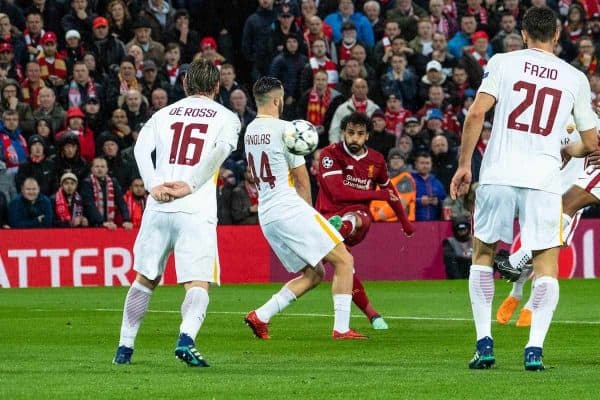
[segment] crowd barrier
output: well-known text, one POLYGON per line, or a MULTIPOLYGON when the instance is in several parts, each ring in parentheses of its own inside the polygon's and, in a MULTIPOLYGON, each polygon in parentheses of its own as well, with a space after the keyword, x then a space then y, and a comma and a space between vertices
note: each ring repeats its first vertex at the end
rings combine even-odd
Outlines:
MULTIPOLYGON (((129 285, 135 275, 133 268, 133 245, 137 231, 95 229, 49 229, 45 230, 0 230, 0 288, 111 286, 129 285)), ((449 222, 417 223, 417 231, 413 238, 405 238, 397 223, 377 223, 372 225, 370 233, 364 242, 352 249, 357 273, 365 280, 413 280, 445 278, 441 241, 452 233, 449 222)), ((258 226, 219 226, 218 233, 222 283, 253 283, 286 281, 291 277, 281 266, 269 247, 258 226)), ((600 220, 582 220, 570 246, 560 251, 560 277, 565 278, 595 278, 600 275, 600 220)), ((168 284, 176 283, 172 257, 168 264, 163 283, 168 284)))

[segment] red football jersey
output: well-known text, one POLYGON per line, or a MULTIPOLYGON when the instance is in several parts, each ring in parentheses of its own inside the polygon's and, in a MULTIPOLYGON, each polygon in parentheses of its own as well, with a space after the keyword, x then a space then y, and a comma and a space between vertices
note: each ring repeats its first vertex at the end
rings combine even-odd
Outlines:
POLYGON ((343 141, 328 146, 321 151, 318 178, 320 187, 316 203, 316 209, 327 217, 350 205, 368 209, 371 200, 385 199, 386 191, 376 191, 377 185, 384 186, 389 183, 387 167, 384 156, 380 153, 369 148, 366 153, 359 156, 353 155, 346 147, 343 141))

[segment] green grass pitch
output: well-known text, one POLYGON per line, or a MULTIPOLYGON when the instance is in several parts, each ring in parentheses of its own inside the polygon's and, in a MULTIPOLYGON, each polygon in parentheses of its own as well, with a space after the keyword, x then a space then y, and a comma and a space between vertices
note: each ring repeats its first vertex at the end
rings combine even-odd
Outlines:
MULTIPOLYGON (((600 399, 600 280, 561 281, 560 302, 545 347, 546 372, 523 372, 522 355, 529 329, 506 326, 493 325, 497 366, 491 370, 475 371, 466 368, 474 349, 474 333, 466 281, 390 282, 367 282, 366 287, 374 304, 387 318, 391 330, 375 332, 357 309, 353 309, 352 327, 371 336, 369 341, 334 341, 330 338, 332 325, 332 303, 327 282, 308 294, 271 321, 271 341, 256 340, 242 321, 245 312, 263 304, 281 285, 228 285, 212 289, 208 315, 197 341, 199 349, 212 366, 204 369, 189 368, 174 358, 173 351, 180 321, 179 309, 184 290, 177 287, 160 287, 155 294, 137 340, 132 365, 116 367, 110 363, 117 345, 125 288, 10 289, 0 291, 0 399, 360 399, 600 399)), ((494 310, 510 289, 508 284, 497 280, 494 310)))

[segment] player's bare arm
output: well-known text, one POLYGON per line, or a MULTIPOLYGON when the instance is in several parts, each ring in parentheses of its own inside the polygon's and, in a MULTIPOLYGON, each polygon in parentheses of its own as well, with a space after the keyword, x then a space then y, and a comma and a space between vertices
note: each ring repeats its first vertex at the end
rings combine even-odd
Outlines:
POLYGON ((469 109, 465 119, 462 137, 462 142, 459 160, 459 165, 451 183, 450 192, 451 198, 454 199, 467 193, 470 186, 472 177, 471 172, 471 163, 472 155, 480 136, 483 126, 485 115, 494 105, 496 101, 494 97, 486 93, 481 92, 476 95, 475 100, 469 109))
POLYGON ((561 148, 561 155, 563 160, 567 160, 572 157, 584 157, 593 152, 598 153, 598 132, 596 127, 580 132, 581 141, 577 141, 569 144, 561 148))
POLYGON ((291 170, 292 177, 294 181, 294 185, 299 196, 303 198, 308 204, 312 204, 310 182, 308 172, 304 164, 291 170))

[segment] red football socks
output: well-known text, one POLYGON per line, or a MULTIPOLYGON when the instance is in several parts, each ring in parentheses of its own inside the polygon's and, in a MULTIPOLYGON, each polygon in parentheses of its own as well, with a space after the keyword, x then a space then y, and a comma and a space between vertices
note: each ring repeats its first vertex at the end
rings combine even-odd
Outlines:
POLYGON ((367 316, 370 322, 374 317, 381 315, 371 306, 369 299, 363 286, 356 274, 353 277, 353 281, 352 300, 361 311, 367 316))

